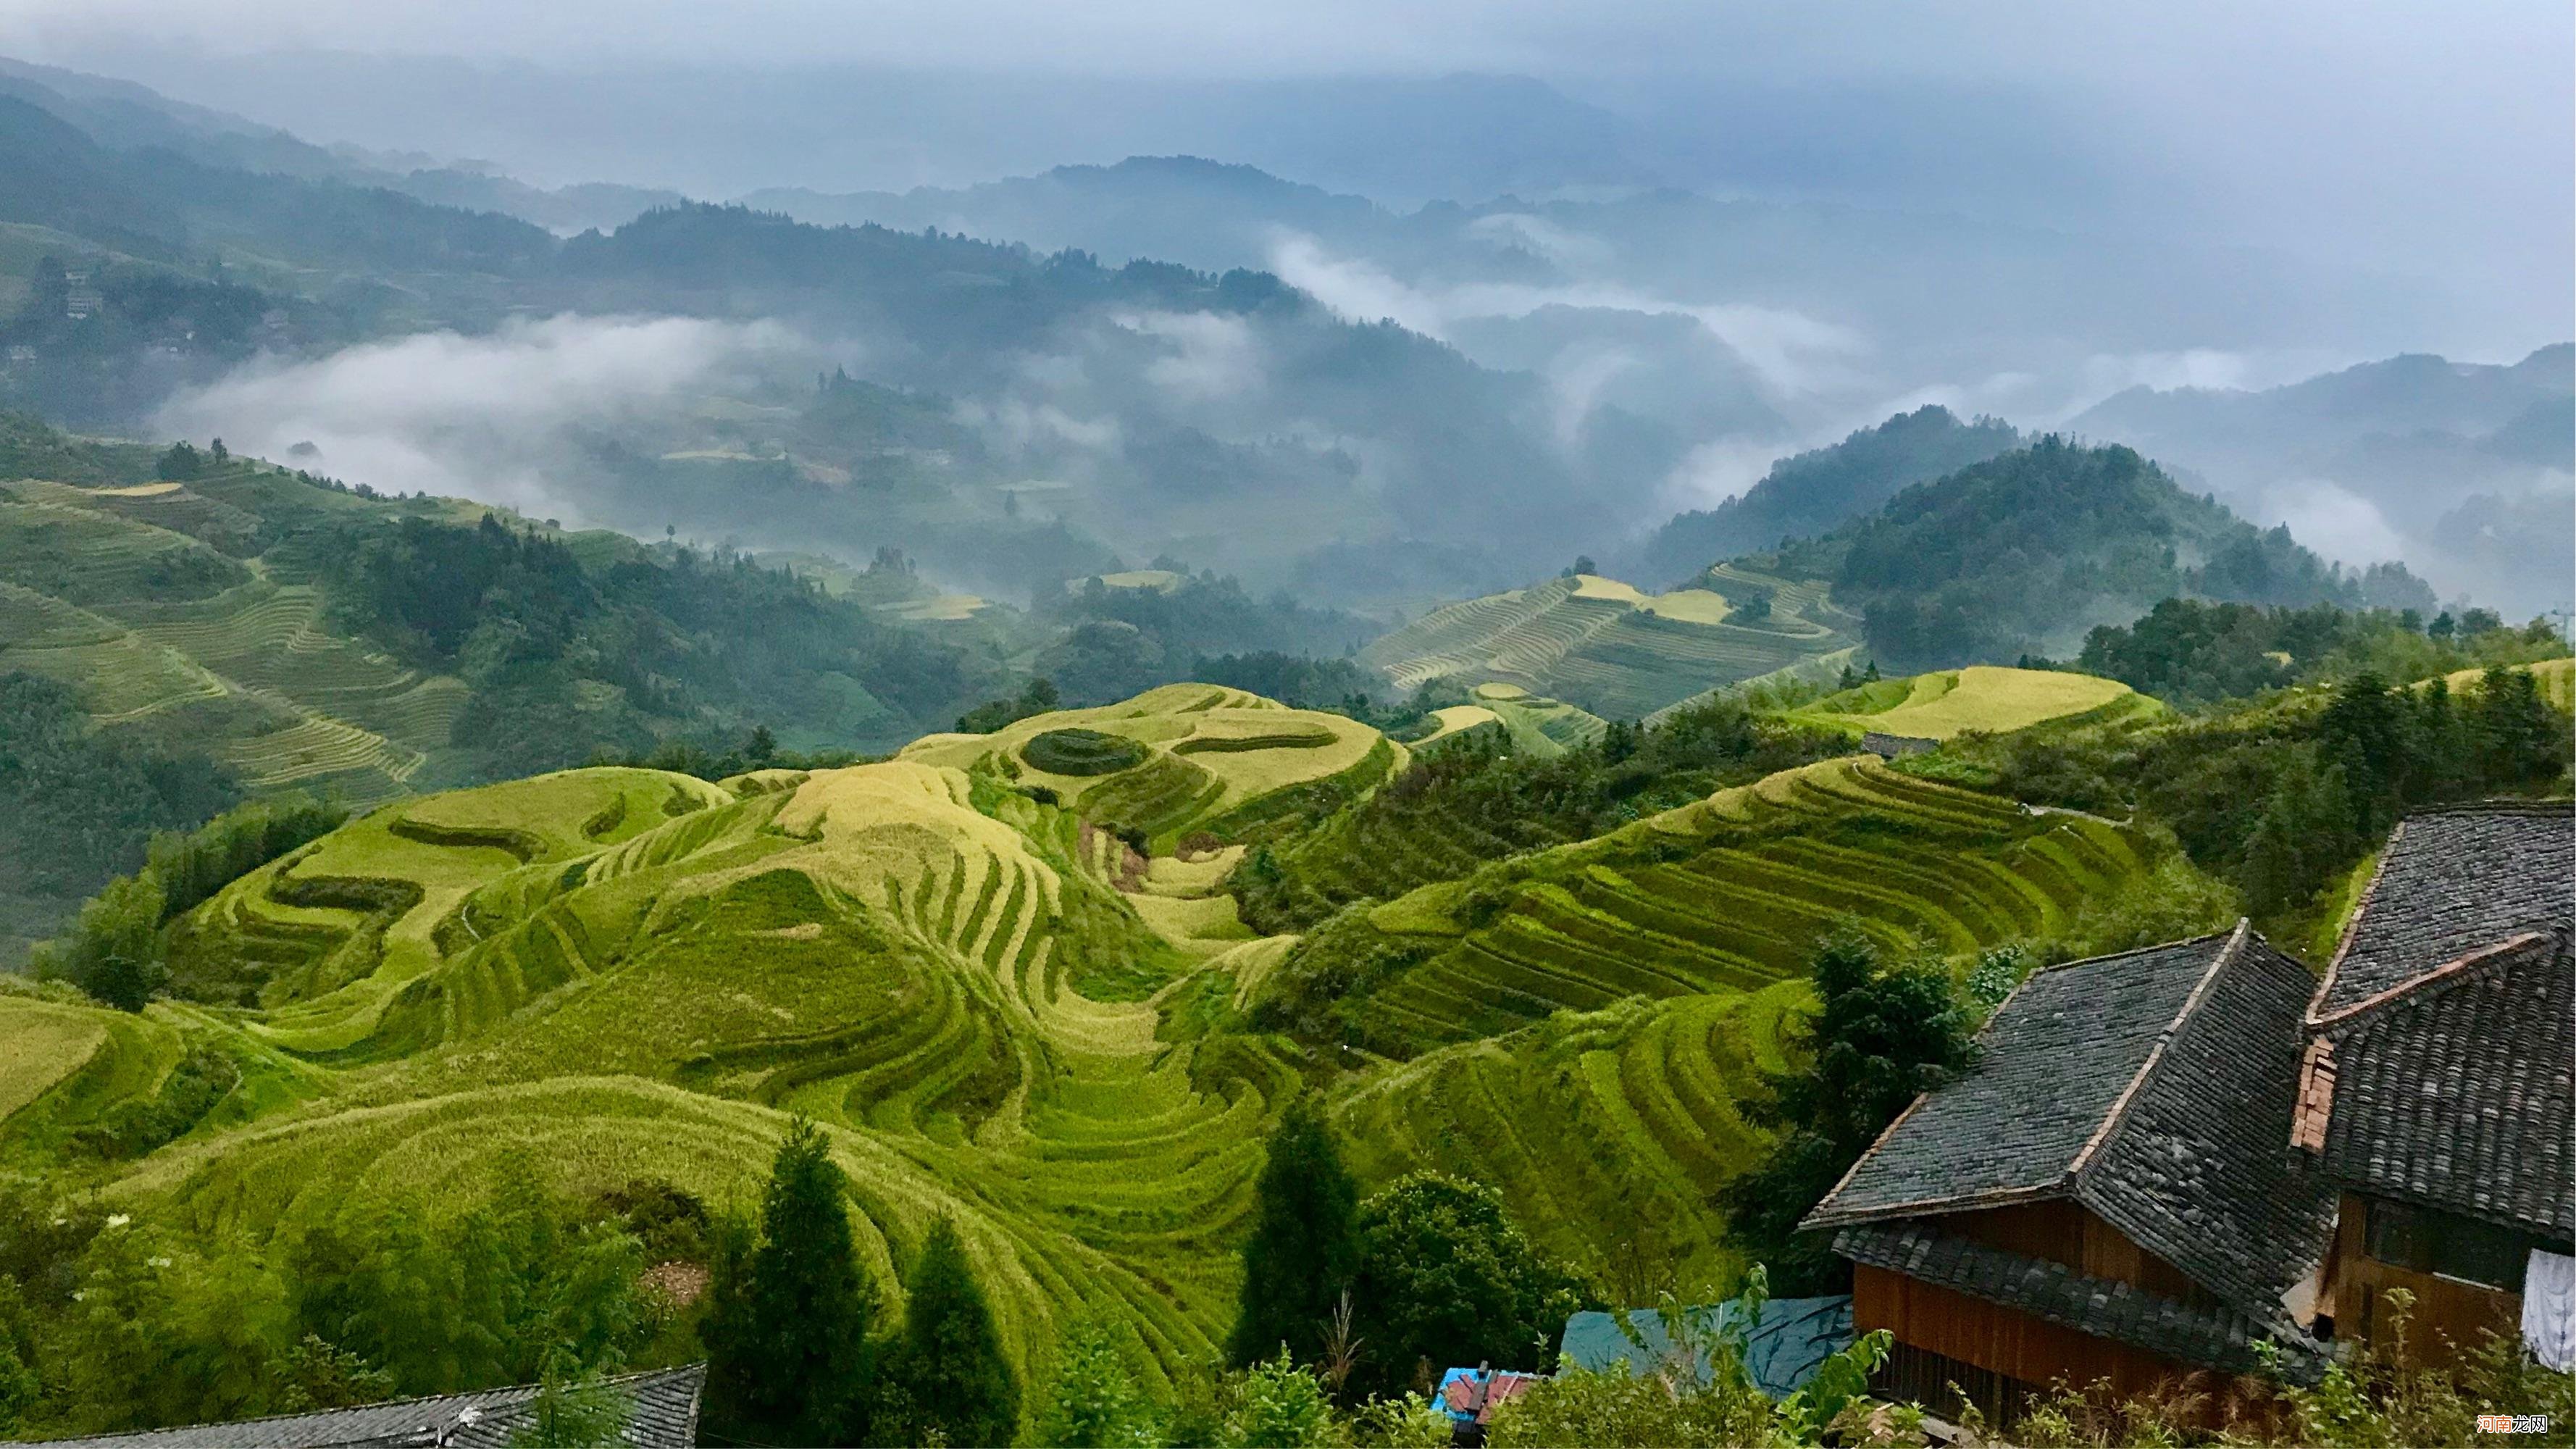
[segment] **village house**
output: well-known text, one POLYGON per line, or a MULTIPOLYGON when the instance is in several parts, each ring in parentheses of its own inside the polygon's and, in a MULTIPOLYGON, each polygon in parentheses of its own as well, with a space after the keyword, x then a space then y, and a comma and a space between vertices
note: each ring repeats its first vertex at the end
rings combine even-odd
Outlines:
POLYGON ((1994 1012, 1969 1072, 1911 1104, 1805 1221, 1854 1264, 1854 1330, 1890 1329, 1896 1342, 1878 1391, 1953 1412, 1962 1393, 1992 1420, 2011 1422, 2027 1396, 2058 1380, 2144 1393, 2202 1372, 2253 1373, 2271 1351, 2279 1371, 2301 1379, 2392 1327, 2392 1287, 2413 1295, 2409 1349, 2435 1358, 2505 1333, 2553 1368, 2576 1362, 2576 811, 2564 803, 2472 806, 2421 814, 2398 826, 2321 982, 2248 929, 2037 971, 1994 1012))
POLYGON ((2487 1331, 2521 1335, 2538 1359, 2562 1370, 2576 1366, 2569 1319, 2576 1306, 2576 972, 2576 815, 2564 803, 2540 808, 2469 808, 2419 815, 2400 824, 2306 1015, 2302 1076, 2292 1143, 2301 1161, 2336 1192, 2337 1226, 2318 1278, 2317 1310, 2340 1337, 2375 1341, 2390 1328, 2391 1288, 2414 1295, 2408 1348, 2435 1356, 2477 1345, 2487 1331))
POLYGON ((2233 931, 2036 971, 2000 1005, 1981 1034, 1973 1068, 1909 1106, 1804 1222, 1854 1264, 1853 1330, 1889 1329, 1895 1344, 1874 1391, 1953 1415, 1963 1394, 1993 1423, 2013 1423, 2029 1396, 2060 1380, 2143 1394, 2206 1370, 2249 1375, 2264 1366, 2257 1344, 2279 1344, 2283 1370, 2310 1379, 2323 1369, 2325 1348, 2300 1327, 2296 1295, 2322 1254, 2331 1230, 2333 1196, 2283 1149, 2292 1120, 2301 1048, 2300 1022, 2316 979, 2241 922, 2233 931))

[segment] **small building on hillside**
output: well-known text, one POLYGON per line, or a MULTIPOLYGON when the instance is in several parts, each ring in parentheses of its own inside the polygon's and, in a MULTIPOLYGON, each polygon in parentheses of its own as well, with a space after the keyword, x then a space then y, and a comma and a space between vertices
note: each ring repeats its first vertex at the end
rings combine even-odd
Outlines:
POLYGON ((1804 1221, 1854 1264, 1853 1329, 1890 1329, 1895 1344, 1874 1391, 1950 1416, 1964 1394, 1995 1424, 2015 1422, 2030 1395, 2061 1379, 2139 1394, 2206 1370, 2234 1376, 2259 1370, 2258 1342, 2279 1343, 2284 1370, 2308 1378, 2322 1371, 2325 1349, 2299 1325, 2292 1297, 2322 1256, 2331 1228, 2333 1195, 2281 1148, 2293 1116, 2305 1012, 2316 978, 2240 922, 2235 931, 2036 971, 1999 1006, 1979 1038, 1979 1059, 1961 1078, 1916 1099, 1804 1221))
POLYGON ((2479 807, 2420 814, 2400 824, 2307 1012, 2299 1104, 2291 1140, 2297 1156, 2334 1189, 2338 1224, 2316 1288, 2317 1310, 2340 1338, 2374 1340, 2389 1330, 2390 1288, 2406 1288, 2415 1298, 2409 1347, 2435 1354, 2476 1345, 2486 1331, 2521 1335, 2537 1357, 2563 1371, 2576 1362, 2576 1056, 2576 811, 2564 805, 2479 807))
POLYGON ((1867 731, 1862 735, 1861 748, 1865 751, 1891 760, 1914 754, 1927 753, 1938 748, 1940 741, 1929 738, 1900 736, 1881 731, 1867 731))
MULTIPOLYGON (((519 1386, 293 1415, 48 1442, 33 1449, 503 1449, 532 1429, 540 1388, 519 1386)), ((704 1385, 704 1364, 605 1379, 600 1386, 619 1400, 625 1414, 617 1442, 631 1449, 689 1449, 697 1443, 699 1402, 704 1385)))

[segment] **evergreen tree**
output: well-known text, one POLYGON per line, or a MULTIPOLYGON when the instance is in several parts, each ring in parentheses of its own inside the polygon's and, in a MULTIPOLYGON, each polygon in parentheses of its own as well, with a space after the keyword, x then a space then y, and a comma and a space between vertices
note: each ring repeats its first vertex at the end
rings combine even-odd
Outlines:
POLYGON ((904 1333, 889 1375, 892 1390, 887 1408, 897 1423, 887 1425, 908 1442, 927 1442, 935 1430, 939 1442, 959 1446, 993 1446, 1011 1443, 1019 1426, 1020 1388, 1002 1346, 989 1303, 974 1276, 954 1223, 944 1217, 934 1226, 908 1284, 909 1299, 904 1333))
POLYGON ((1267 1159, 1257 1184, 1254 1227, 1243 1249, 1243 1281, 1238 1318, 1227 1347, 1234 1365, 1247 1368, 1272 1356, 1285 1344, 1297 1362, 1312 1362, 1318 1357, 1334 1306, 1356 1269, 1357 1186, 1342 1162, 1320 1104, 1310 1095, 1292 1101, 1269 1139, 1267 1159))
POLYGON ((1876 947, 1848 922, 1821 941, 1809 965, 1820 1008, 1803 1032, 1806 1066, 1776 1083, 1774 1099, 1756 1110, 1784 1129, 1771 1158, 1736 1180, 1724 1193, 1735 1234, 1750 1259, 1767 1264, 1772 1284, 1790 1296, 1845 1291, 1849 1268, 1823 1244, 1795 1233, 1796 1225, 1914 1097, 1969 1063, 1971 1016, 1953 994, 1947 973, 1934 962, 1883 963, 1876 947))
POLYGON ((2319 770, 2311 750, 2295 746, 2288 753, 2248 845, 2241 886, 2251 909, 2260 916, 2287 909, 2309 899, 2353 852, 2355 820, 2349 805, 2350 788, 2341 762, 2319 770))
POLYGON ((2475 733, 2480 772, 2486 784, 2498 787, 2524 785, 2546 779, 2558 766, 2567 732, 2540 694, 2535 676, 2528 670, 2498 666, 2490 667, 2484 675, 2476 713, 2475 733))
POLYGON ((736 1230, 718 1254, 710 1315, 702 1331, 708 1359, 705 1411, 709 1424, 728 1437, 765 1443, 823 1445, 865 1442, 857 1419, 878 1295, 855 1258, 841 1171, 830 1159, 827 1140, 809 1120, 797 1119, 780 1145, 765 1194, 756 1246, 736 1230))

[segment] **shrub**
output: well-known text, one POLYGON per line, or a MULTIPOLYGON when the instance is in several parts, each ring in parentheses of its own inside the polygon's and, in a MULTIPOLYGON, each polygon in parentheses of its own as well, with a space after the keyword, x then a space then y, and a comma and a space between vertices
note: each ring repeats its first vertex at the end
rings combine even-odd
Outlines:
POLYGON ((1411 1386, 1419 1367, 1486 1361, 1500 1367, 1530 1367, 1552 1362, 1564 1321, 1585 1299, 1575 1275, 1540 1252, 1507 1216, 1500 1195, 1489 1187, 1428 1171, 1405 1175, 1367 1200, 1360 1213, 1360 1262, 1353 1291, 1359 1348, 1349 1390, 1363 1394, 1395 1395, 1411 1386))

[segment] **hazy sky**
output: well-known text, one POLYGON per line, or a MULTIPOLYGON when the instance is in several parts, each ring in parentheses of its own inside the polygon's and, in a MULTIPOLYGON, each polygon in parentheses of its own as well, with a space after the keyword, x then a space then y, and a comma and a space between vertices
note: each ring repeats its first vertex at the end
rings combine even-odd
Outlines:
MULTIPOLYGON (((872 0, 482 0, 357 4, 301 0, 0 0, 0 53, 119 74, 333 141, 478 144, 514 170, 552 183, 542 125, 510 138, 435 128, 440 117, 369 108, 360 82, 299 96, 277 53, 324 51, 458 57, 479 64, 597 72, 686 66, 699 73, 764 67, 965 70, 1206 85, 1236 78, 1529 74, 1724 164, 1684 183, 1792 191, 1823 177, 1845 198, 1972 210, 2006 206, 2074 230, 2145 227, 2462 280, 2553 337, 2567 332, 2576 212, 2569 120, 2576 107, 2576 16, 2564 0, 2135 0, 2119 5, 2003 0, 1783 0, 1758 6, 1694 0, 1307 0, 1209 5, 1202 0, 872 0), (270 52, 270 63, 228 83, 221 55, 270 52)), ((793 173, 793 144, 737 168, 607 177, 730 193, 766 184, 830 184, 793 173)), ((1029 122, 993 165, 1116 160, 1108 155, 1044 155, 1053 122, 1029 122)), ((991 117, 924 119, 946 131, 1012 128, 1010 82, 997 79, 991 117)), ((560 163, 576 171, 619 159, 595 149, 560 163)), ((986 178, 942 173, 951 156, 917 178, 952 183, 986 178)))

